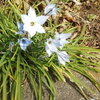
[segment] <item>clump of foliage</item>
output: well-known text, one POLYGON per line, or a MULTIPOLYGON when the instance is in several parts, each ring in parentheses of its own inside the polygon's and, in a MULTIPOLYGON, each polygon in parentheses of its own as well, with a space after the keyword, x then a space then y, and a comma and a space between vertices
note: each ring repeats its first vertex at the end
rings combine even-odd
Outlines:
MULTIPOLYGON (((45 19, 47 20, 46 24, 42 25, 44 27, 45 31, 45 33, 42 27, 42 33, 44 33, 45 34, 40 34, 38 28, 36 31, 37 33, 32 34, 30 33, 30 29, 21 28, 21 24, 24 19, 24 18, 27 14, 25 7, 24 10, 20 10, 20 4, 18 7, 15 2, 11 2, 8 0, 5 4, 1 6, 0 11, 0 64, 0 91, 2 95, 1 95, 2 100, 7 100, 7 96, 9 96, 10 100, 22 100, 22 85, 23 81, 27 78, 29 79, 31 84, 34 91, 35 96, 36 100, 42 100, 42 85, 45 84, 50 91, 50 100, 53 100, 55 96, 56 90, 55 92, 54 84, 52 76, 53 75, 60 81, 64 82, 66 77, 68 78, 75 83, 82 93, 87 100, 89 99, 82 89, 82 86, 92 93, 94 92, 87 86, 74 76, 72 70, 77 72, 83 75, 89 79, 97 88, 99 91, 100 89, 100 84, 90 75, 89 75, 88 71, 91 71, 99 73, 100 71, 97 66, 100 66, 100 62, 97 63, 98 60, 99 62, 100 56, 97 55, 100 51, 97 49, 90 48, 83 45, 82 42, 84 41, 83 36, 84 33, 86 28, 86 25, 84 25, 82 30, 80 34, 76 39, 72 40, 68 39, 69 43, 65 44, 58 44, 61 46, 57 46, 55 42, 59 43, 59 41, 55 40, 55 33, 60 25, 52 23, 52 19, 49 20, 45 19), (26 14, 21 21, 21 13, 26 14), (22 32, 22 34, 17 34, 18 30, 22 32), (59 52, 64 52, 62 56, 59 52), (51 39, 48 43, 47 39, 51 39), (17 22, 19 22, 18 26, 17 27, 17 22), (46 31, 46 27, 48 27, 47 29, 46 31), (81 41, 80 45, 79 41, 81 41), (50 48, 54 46, 52 49, 50 48), (52 44, 53 42, 53 45, 49 45, 52 44)), ((72 27, 74 28, 67 29, 62 33, 63 37, 64 33, 68 33, 77 30, 77 27, 72 27)), ((38 10, 37 5, 34 4, 33 8, 37 10, 38 15, 38 17, 41 12, 38 10)), ((55 8, 54 12, 57 10, 54 5, 52 6, 54 6, 49 13, 45 13, 45 16, 50 16, 50 12, 55 8)), ((31 22, 31 26, 35 25, 31 22)), ((26 24, 27 26, 27 21, 26 24)), ((33 31, 36 29, 32 30, 33 31)))
POLYGON ((89 20, 87 21, 92 21, 98 19, 98 16, 93 14, 88 14, 87 19, 89 20))

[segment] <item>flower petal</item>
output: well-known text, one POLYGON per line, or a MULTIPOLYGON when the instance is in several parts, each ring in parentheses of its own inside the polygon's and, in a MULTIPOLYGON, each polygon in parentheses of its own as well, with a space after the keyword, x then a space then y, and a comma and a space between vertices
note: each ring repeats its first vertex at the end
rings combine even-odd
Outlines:
POLYGON ((17 26, 20 31, 20 26, 21 26, 19 22, 17 22, 17 26))
POLYGON ((25 51, 27 47, 28 46, 20 46, 22 50, 24 50, 25 51))
POLYGON ((57 52, 58 50, 53 42, 53 38, 52 40, 51 38, 46 40, 48 41, 44 43, 46 43, 46 46, 48 46, 48 49, 53 52, 57 52), (49 43, 50 42, 52 43, 49 43))
POLYGON ((71 33, 67 33, 65 34, 61 34, 60 38, 65 39, 69 38, 72 34, 71 33))
POLYGON ((30 31, 32 27, 32 25, 31 27, 29 23, 25 23, 24 26, 24 30, 26 31, 30 31))
POLYGON ((56 15, 56 13, 58 9, 59 8, 54 8, 48 13, 46 14, 50 16, 51 15, 56 15))
POLYGON ((43 27, 39 24, 36 24, 35 22, 35 28, 37 32, 41 33, 45 33, 45 31, 43 27))
POLYGON ((26 38, 21 38, 23 39, 18 39, 18 42, 22 50, 26 50, 26 47, 32 43, 32 41, 31 41, 26 38))
POLYGON ((36 29, 34 27, 33 29, 28 31, 31 37, 33 37, 36 33, 36 29))
POLYGON ((59 37, 59 33, 58 32, 54 32, 57 33, 55 35, 55 39, 58 39, 59 37))
POLYGON ((47 47, 49 46, 46 46, 45 49, 49 56, 50 57, 52 53, 52 50, 51 52, 49 48, 47 47))
POLYGON ((52 15, 56 15, 56 13, 58 9, 59 8, 53 8, 52 13, 52 15))
POLYGON ((25 31, 19 31, 15 33, 16 35, 19 34, 25 34, 25 31))
POLYGON ((63 46, 61 45, 63 44, 59 44, 61 43, 57 40, 53 40, 54 45, 57 47, 63 46))
POLYGON ((54 44, 48 44, 50 50, 54 52, 58 52, 56 51, 58 50, 54 44))
POLYGON ((35 21, 36 17, 36 15, 35 11, 31 6, 28 12, 28 17, 29 17, 31 21, 35 21))
POLYGON ((14 47, 14 42, 10 42, 9 45, 9 49, 12 53, 13 45, 14 47))
POLYGON ((45 7, 44 12, 45 14, 49 13, 55 6, 57 4, 49 4, 45 7))
POLYGON ((40 24, 40 25, 45 23, 49 16, 45 16, 41 15, 41 16, 36 17, 36 21, 35 22, 39 24, 40 24))
POLYGON ((69 43, 69 41, 62 39, 62 40, 58 42, 62 45, 69 43))
POLYGON ((64 65, 65 65, 65 62, 70 62, 68 54, 64 51, 58 51, 57 53, 56 51, 58 58, 58 62, 64 65))
POLYGON ((27 15, 23 14, 21 14, 21 18, 24 24, 25 23, 30 21, 27 15))
POLYGON ((58 62, 63 65, 65 65, 65 61, 59 56, 58 57, 58 62))
POLYGON ((18 34, 24 34, 25 32, 23 29, 24 24, 22 23, 17 22, 17 24, 19 31, 15 33, 18 34))

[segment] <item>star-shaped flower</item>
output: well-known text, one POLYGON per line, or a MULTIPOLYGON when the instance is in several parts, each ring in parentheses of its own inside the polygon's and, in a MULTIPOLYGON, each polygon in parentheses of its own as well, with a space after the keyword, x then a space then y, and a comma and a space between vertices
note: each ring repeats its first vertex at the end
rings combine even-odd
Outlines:
POLYGON ((56 43, 58 42, 53 39, 49 38, 48 40, 47 38, 46 47, 45 47, 47 54, 48 52, 49 58, 51 56, 52 52, 57 52, 58 51, 57 46, 61 45, 58 43, 56 43))
POLYGON ((25 51, 28 45, 29 45, 33 42, 31 41, 26 38, 21 38, 23 39, 18 39, 18 42, 21 48, 21 49, 25 51))
POLYGON ((70 62, 68 54, 64 51, 60 51, 56 52, 56 53, 58 57, 58 62, 62 64, 63 65, 65 65, 65 62, 70 62))
POLYGON ((50 4, 53 2, 51 2, 45 7, 44 12, 44 14, 51 16, 49 15, 55 15, 58 9, 59 8, 54 7, 57 5, 55 4, 50 4))
POLYGON ((64 44, 69 43, 66 39, 68 39, 71 35, 71 33, 62 34, 64 33, 60 34, 57 32, 56 31, 55 40, 59 42, 60 46, 58 46, 62 49, 64 45, 64 44))
POLYGON ((18 34, 24 34, 25 32, 23 28, 24 24, 22 23, 17 22, 17 24, 19 31, 15 33, 18 34))
POLYGON ((27 31, 28 31, 28 32, 31 36, 31 37, 35 35, 37 31, 38 32, 41 33, 45 33, 45 31, 43 27, 41 25, 45 23, 45 22, 48 18, 48 16, 43 16, 43 15, 36 17, 36 15, 35 11, 31 6, 28 12, 28 15, 23 14, 22 13, 21 18, 24 24, 24 30, 27 31))

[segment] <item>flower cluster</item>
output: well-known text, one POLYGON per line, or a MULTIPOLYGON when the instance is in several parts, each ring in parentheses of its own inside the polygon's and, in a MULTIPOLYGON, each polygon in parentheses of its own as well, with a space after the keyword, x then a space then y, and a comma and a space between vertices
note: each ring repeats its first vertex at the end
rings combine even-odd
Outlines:
POLYGON ((49 4, 45 7, 44 12, 45 15, 36 16, 36 12, 35 11, 31 6, 28 12, 28 15, 24 14, 21 14, 21 18, 23 23, 21 23, 17 22, 17 24, 19 31, 15 33, 18 34, 22 34, 26 36, 27 34, 27 38, 25 37, 21 39, 18 39, 18 42, 22 50, 26 50, 27 46, 31 44, 33 42, 29 39, 31 38, 37 33, 35 32, 41 33, 45 33, 45 29, 42 27, 42 23, 43 25, 51 14, 52 15, 56 14, 58 8, 54 7, 57 5, 53 4, 49 3, 51 4, 49 4))
POLYGON ((49 58, 54 51, 56 54, 57 54, 59 63, 63 64, 64 66, 65 64, 65 62, 70 62, 69 59, 69 58, 68 54, 64 51, 59 51, 58 48, 62 49, 64 45, 64 44, 69 43, 66 39, 70 37, 71 35, 71 33, 62 34, 64 33, 58 34, 60 33, 56 32, 55 39, 49 38, 48 40, 47 38, 46 47, 45 47, 47 54, 48 52, 49 58))
MULTIPOLYGON (((50 15, 52 15, 56 14, 56 13, 58 9, 57 7, 56 9, 56 4, 51 4, 51 1, 50 4, 47 5, 44 10, 44 15, 36 16, 36 12, 35 11, 31 6, 28 12, 28 15, 25 14, 21 14, 21 18, 23 23, 21 23, 17 22, 17 26, 19 31, 15 33, 17 34, 15 35, 19 34, 23 34, 23 37, 20 39, 18 39, 18 42, 21 48, 21 49, 25 51, 27 49, 27 45, 28 47, 32 42, 31 38, 37 33, 35 32, 41 33, 45 33, 45 30, 43 26, 42 26, 47 20, 50 15)), ((70 33, 66 34, 60 34, 57 32, 56 31, 55 39, 50 38, 48 39, 47 40, 46 44, 45 49, 49 56, 49 58, 54 51, 57 54, 59 63, 60 63, 64 65, 65 65, 65 62, 69 62, 69 58, 68 54, 64 51, 59 51, 58 48, 62 49, 64 45, 64 44, 69 43, 66 39, 70 37, 71 35, 70 33)), ((11 51, 13 46, 12 44, 11 44, 10 43, 11 51)))

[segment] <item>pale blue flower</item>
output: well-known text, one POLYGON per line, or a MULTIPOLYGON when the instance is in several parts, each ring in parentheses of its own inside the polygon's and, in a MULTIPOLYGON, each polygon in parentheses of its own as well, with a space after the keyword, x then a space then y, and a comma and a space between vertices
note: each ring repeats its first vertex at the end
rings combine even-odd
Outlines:
POLYGON ((55 4, 50 4, 53 2, 51 2, 45 7, 44 12, 44 14, 51 16, 49 15, 56 15, 56 13, 58 9, 59 8, 54 7, 57 5, 55 4))
POLYGON ((9 45, 9 49, 12 53, 13 45, 14 47, 14 42, 10 42, 9 45))
POLYGON ((71 33, 62 34, 64 33, 58 34, 60 33, 56 32, 55 39, 60 45, 61 46, 57 46, 62 49, 64 45, 64 44, 69 43, 66 39, 68 39, 71 35, 71 33))
POLYGON ((24 24, 22 23, 17 22, 17 24, 19 31, 15 33, 18 34, 25 34, 25 32, 23 28, 24 24))
POLYGON ((52 53, 53 52, 57 52, 58 51, 57 46, 61 45, 54 40, 55 39, 50 38, 48 39, 47 40, 45 49, 49 56, 50 57, 52 53))
POLYGON ((70 62, 68 54, 64 51, 57 51, 56 53, 58 57, 58 62, 63 65, 65 65, 65 62, 70 62))
POLYGON ((27 47, 28 46, 33 42, 31 41, 30 40, 26 38, 21 38, 23 39, 18 39, 18 42, 21 48, 21 49, 25 51, 27 47))
POLYGON ((38 32, 41 33, 45 33, 45 31, 43 27, 41 25, 45 23, 48 18, 48 16, 43 16, 43 15, 36 17, 36 15, 35 11, 31 6, 28 12, 28 15, 22 14, 21 13, 21 18, 24 24, 24 30, 27 31, 29 32, 27 33, 29 33, 31 37, 35 35, 37 31, 38 32))

